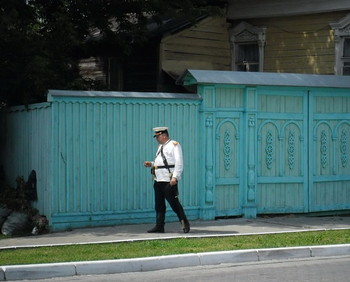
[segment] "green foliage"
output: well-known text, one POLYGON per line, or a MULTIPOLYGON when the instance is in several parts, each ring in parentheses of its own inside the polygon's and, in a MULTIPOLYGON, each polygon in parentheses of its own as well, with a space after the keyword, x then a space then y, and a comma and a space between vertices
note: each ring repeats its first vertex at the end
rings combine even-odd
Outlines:
POLYGON ((160 25, 162 17, 169 15, 173 17, 186 17, 193 20, 200 14, 207 13, 216 14, 219 8, 207 6, 213 1, 197 0, 181 0, 177 1, 169 0, 137 0, 133 1, 123 0, 118 1, 106 0, 0 0, 0 7, 0 109, 6 105, 28 104, 45 101, 48 89, 93 89, 97 85, 92 85, 90 81, 83 80, 80 75, 78 65, 79 59, 99 53, 107 55, 111 50, 121 55, 130 53, 132 48, 148 40, 147 25, 151 19, 160 25))
POLYGON ((115 259, 134 258, 178 254, 206 252, 253 249, 287 247, 317 245, 340 244, 346 244, 350 243, 350 234, 349 230, 334 230, 332 231, 300 232, 258 235, 244 235, 224 237, 200 238, 183 238, 164 240, 151 240, 132 242, 80 245, 73 245, 16 249, 0 250, 0 265, 10 265, 27 264, 48 263, 101 260, 115 259))

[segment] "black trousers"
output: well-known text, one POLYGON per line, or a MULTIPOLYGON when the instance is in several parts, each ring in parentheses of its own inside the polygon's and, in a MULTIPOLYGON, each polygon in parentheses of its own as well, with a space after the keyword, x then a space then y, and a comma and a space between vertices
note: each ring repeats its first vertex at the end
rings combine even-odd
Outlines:
POLYGON ((159 214, 165 214, 166 210, 166 205, 165 200, 167 200, 170 205, 172 209, 177 215, 179 219, 179 221, 183 220, 187 221, 187 219, 182 206, 178 198, 178 186, 176 185, 172 186, 171 187, 169 182, 156 182, 155 180, 154 184, 155 200, 155 209, 158 215, 159 214))

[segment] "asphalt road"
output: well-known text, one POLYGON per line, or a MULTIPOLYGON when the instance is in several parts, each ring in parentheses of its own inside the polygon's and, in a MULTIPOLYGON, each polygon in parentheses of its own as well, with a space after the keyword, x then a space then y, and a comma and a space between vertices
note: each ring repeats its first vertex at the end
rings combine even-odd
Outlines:
MULTIPOLYGON (((266 262, 233 264, 226 264, 206 266, 189 267, 143 272, 126 273, 106 275, 98 275, 80 276, 56 278, 40 280, 35 280, 38 282, 74 282, 79 281, 90 282, 141 281, 147 282, 164 281, 168 282, 179 281, 183 282, 188 281, 194 282, 199 281, 218 281, 222 282, 229 281, 260 282, 267 281, 271 282, 276 281, 292 282, 290 281, 316 282, 329 281, 346 282, 350 281, 350 255, 348 256, 317 258, 282 260, 270 261, 266 262)), ((21 280, 24 281, 33 281, 31 280, 21 280)))

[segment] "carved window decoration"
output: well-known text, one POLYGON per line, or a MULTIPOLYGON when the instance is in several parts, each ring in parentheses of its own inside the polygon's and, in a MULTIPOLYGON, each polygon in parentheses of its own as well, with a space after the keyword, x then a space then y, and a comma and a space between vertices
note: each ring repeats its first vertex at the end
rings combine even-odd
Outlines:
POLYGON ((288 156, 288 164, 290 169, 293 169, 295 164, 295 136, 294 132, 289 131, 288 144, 288 150, 287 148, 288 156))
POLYGON ((245 71, 262 72, 263 70, 264 55, 265 37, 266 28, 253 26, 245 22, 241 22, 231 30, 231 34, 230 38, 232 53, 232 70, 239 71, 245 71))
POLYGON ((321 163, 323 168, 326 168, 327 166, 327 161, 328 163, 327 156, 328 150, 327 137, 325 131, 322 131, 321 134, 321 143, 320 147, 321 157, 321 163))
POLYGON ((273 137, 271 131, 269 131, 267 132, 266 141, 266 146, 265 150, 266 154, 266 165, 268 169, 270 169, 272 168, 273 156, 274 151, 273 144, 273 137))
POLYGON ((228 131, 226 129, 224 136, 224 144, 223 148, 224 154, 224 166, 226 170, 229 170, 231 165, 231 137, 228 131))
POLYGON ((345 168, 347 164, 348 159, 347 154, 347 135, 345 130, 343 130, 341 134, 340 146, 341 156, 341 162, 343 167, 345 168))
POLYGON ((350 13, 344 17, 337 22, 330 23, 330 25, 334 31, 335 51, 335 59, 336 57, 335 66, 335 74, 340 75, 350 75, 350 13))

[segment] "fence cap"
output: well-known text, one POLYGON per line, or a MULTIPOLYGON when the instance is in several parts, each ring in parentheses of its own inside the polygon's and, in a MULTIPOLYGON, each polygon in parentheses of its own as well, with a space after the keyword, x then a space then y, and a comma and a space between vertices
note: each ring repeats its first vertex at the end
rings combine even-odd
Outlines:
POLYGON ((90 91, 68 90, 49 90, 48 95, 48 102, 55 100, 56 97, 61 97, 66 98, 70 97, 93 98, 130 98, 161 99, 177 99, 198 100, 202 98, 198 94, 186 93, 175 93, 153 92, 130 92, 108 91, 90 91))
POLYGON ((350 76, 326 75, 303 74, 289 73, 279 73, 257 72, 220 71, 206 70, 197 70, 187 69, 177 81, 177 84, 185 85, 206 84, 222 84, 233 85, 256 86, 281 86, 304 87, 320 87, 343 88, 350 88, 350 76))

